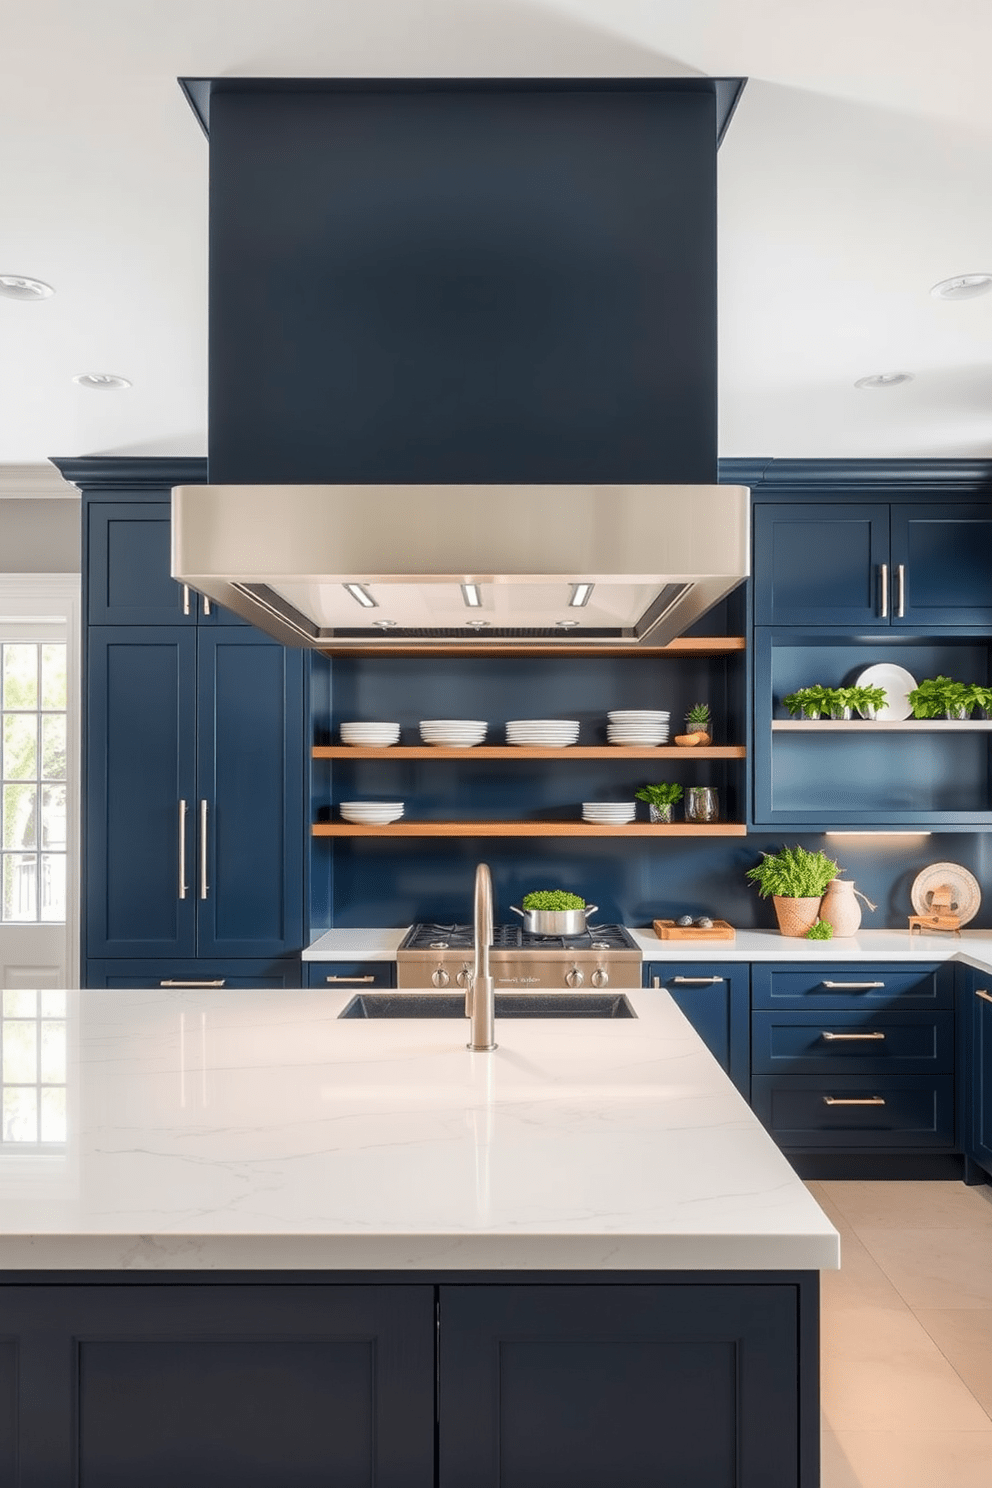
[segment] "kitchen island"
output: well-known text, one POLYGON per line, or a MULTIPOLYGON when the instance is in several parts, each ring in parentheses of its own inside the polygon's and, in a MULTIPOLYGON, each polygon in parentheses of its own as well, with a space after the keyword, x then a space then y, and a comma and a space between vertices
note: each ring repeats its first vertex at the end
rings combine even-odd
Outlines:
POLYGON ((20 1454, 22 1483, 160 1484, 434 1484, 453 1485, 632 1485, 665 1479, 714 1487, 811 1488, 817 1481, 817 1273, 839 1263, 838 1235, 664 991, 629 992, 635 1018, 598 1021, 498 1019, 496 1054, 469 1054, 461 1021, 339 1021, 350 992, 94 991, 69 994, 68 1139, 63 1149, 4 1155, 0 1190, 4 1315, 0 1346, 0 1472, 20 1454))

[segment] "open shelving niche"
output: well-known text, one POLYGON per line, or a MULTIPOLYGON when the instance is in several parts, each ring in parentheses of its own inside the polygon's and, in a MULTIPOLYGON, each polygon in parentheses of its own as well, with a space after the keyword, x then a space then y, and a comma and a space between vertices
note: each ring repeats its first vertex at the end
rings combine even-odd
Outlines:
MULTIPOLYGON (((578 744, 559 749, 488 745, 465 748, 400 745, 378 748, 316 743, 311 751, 315 761, 353 763, 377 761, 388 766, 406 762, 477 764, 483 762, 511 764, 585 761, 614 765, 632 761, 677 761, 682 766, 705 761, 744 762, 747 749, 742 745, 625 747, 578 744)), ((668 824, 637 822, 619 825, 592 824, 575 819, 545 817, 525 819, 405 819, 382 826, 359 825, 338 820, 317 820, 311 828, 314 838, 511 837, 624 837, 661 840, 679 837, 744 836, 747 829, 742 819, 700 824, 681 821, 668 824)), ((636 652, 617 648, 569 648, 503 647, 491 650, 467 650, 456 653, 463 658, 563 660, 572 658, 637 660, 739 658, 742 664, 746 643, 742 636, 684 638, 664 647, 640 647, 636 652)), ((380 668, 385 660, 451 658, 451 653, 427 646, 373 654, 380 668)), ((479 705, 459 704, 465 717, 479 705)), ((738 725, 743 733, 743 708, 740 704, 738 725)), ((739 785, 739 797, 743 802, 744 782, 739 785)), ((717 710, 728 702, 726 698, 717 701, 717 710)))

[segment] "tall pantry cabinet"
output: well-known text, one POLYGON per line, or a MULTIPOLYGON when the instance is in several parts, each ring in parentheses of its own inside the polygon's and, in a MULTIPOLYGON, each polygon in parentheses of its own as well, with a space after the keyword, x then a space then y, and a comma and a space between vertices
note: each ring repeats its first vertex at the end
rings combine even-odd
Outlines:
POLYGON ((84 640, 83 669, 83 981, 88 986, 212 984, 230 986, 298 986, 304 927, 306 665, 303 652, 287 649, 173 580, 170 573, 170 487, 206 480, 205 461, 137 460, 60 460, 59 469, 82 493, 84 640))

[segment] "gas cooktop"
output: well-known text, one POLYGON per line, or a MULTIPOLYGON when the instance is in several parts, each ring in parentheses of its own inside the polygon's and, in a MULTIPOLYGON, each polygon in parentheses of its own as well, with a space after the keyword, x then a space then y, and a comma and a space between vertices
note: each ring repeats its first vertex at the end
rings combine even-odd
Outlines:
MULTIPOLYGON (((638 951, 637 945, 624 927, 619 925, 596 925, 583 934, 572 936, 541 936, 526 932, 519 924, 503 924, 494 926, 493 949, 510 951, 531 950, 546 954, 556 952, 575 953, 585 951, 638 951)), ((399 951, 419 951, 472 950, 474 945, 473 928, 471 924, 446 924, 423 923, 413 925, 399 947, 399 951)))

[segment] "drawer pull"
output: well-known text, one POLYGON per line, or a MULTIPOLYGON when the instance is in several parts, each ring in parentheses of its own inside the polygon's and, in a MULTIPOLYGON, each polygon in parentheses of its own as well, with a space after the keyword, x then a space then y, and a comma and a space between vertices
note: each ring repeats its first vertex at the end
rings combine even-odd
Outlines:
POLYGON ((887 1103, 884 1098, 877 1096, 862 1098, 840 1098, 829 1096, 823 1096, 823 1103, 829 1106, 883 1106, 887 1103))
POLYGON ((975 995, 989 1002, 992 1002, 992 995, 987 990, 976 988, 975 991, 975 995))
POLYGON ((671 979, 673 985, 692 986, 697 986, 718 984, 723 982, 724 978, 716 976, 702 977, 694 977, 676 976, 671 979))
POLYGON ((820 984, 825 988, 832 990, 863 990, 884 988, 886 982, 882 981, 848 982, 841 982, 825 980, 820 984))
POLYGON ((370 984, 375 981, 374 975, 351 976, 342 976, 332 975, 325 978, 326 983, 333 984, 333 983, 370 984))
POLYGON ((838 1033, 830 1031, 823 1031, 820 1037, 826 1041, 879 1041, 884 1040, 886 1036, 884 1032, 878 1031, 863 1033, 838 1033))
POLYGON ((169 979, 161 980, 159 984, 161 988, 220 988, 224 986, 226 979, 192 980, 169 979))

